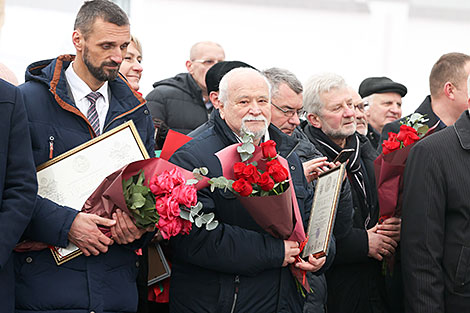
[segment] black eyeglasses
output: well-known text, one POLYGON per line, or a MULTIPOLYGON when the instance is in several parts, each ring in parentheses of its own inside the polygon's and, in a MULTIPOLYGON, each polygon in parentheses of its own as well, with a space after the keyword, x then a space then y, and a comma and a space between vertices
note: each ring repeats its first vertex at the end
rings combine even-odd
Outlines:
POLYGON ((355 109, 356 109, 362 112, 367 111, 369 108, 369 103, 366 101, 361 101, 357 103, 355 103, 353 104, 355 109))
POLYGON ((285 116, 290 118, 297 114, 299 118, 303 116, 305 112, 303 109, 296 110, 292 109, 284 109, 280 107, 272 102, 270 103, 279 110, 284 113, 285 116))

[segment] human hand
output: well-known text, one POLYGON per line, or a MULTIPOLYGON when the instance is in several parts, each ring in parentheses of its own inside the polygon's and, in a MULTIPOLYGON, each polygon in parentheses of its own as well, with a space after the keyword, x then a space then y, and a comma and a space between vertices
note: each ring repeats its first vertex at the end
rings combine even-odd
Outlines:
POLYGON ((111 231, 112 237, 118 244, 126 244, 131 243, 141 238, 143 234, 150 230, 150 231, 154 229, 141 229, 137 227, 129 216, 129 215, 125 213, 118 209, 114 214, 113 212, 113 218, 116 222, 115 226, 111 227, 111 231))
POLYGON ((295 262, 295 256, 299 255, 300 252, 299 243, 295 241, 292 241, 284 240, 285 253, 285 257, 283 262, 282 265, 283 267, 287 266, 287 265, 295 262))
POLYGON ((315 258, 313 255, 309 255, 308 260, 308 262, 304 261, 305 260, 300 259, 301 261, 295 264, 296 267, 306 271, 315 272, 319 270, 325 263, 326 261, 326 257, 324 256, 319 258, 315 258))
POLYGON ((319 175, 323 172, 330 169, 330 168, 334 167, 334 164, 330 162, 326 161, 328 157, 319 157, 321 158, 317 158, 304 162, 303 164, 304 174, 308 182, 309 183, 318 178, 319 175))
POLYGON ((377 233, 383 235, 384 235, 398 242, 400 241, 401 227, 401 218, 395 217, 390 217, 383 221, 383 223, 377 225, 377 233))
POLYGON ((391 238, 377 233, 377 225, 367 231, 368 237, 369 249, 368 256, 376 259, 380 261, 382 260, 384 256, 390 256, 394 253, 397 246, 397 242, 391 238))
POLYGON ((116 221, 98 216, 98 215, 80 212, 76 216, 70 228, 68 235, 69 241, 76 245, 82 251, 85 256, 97 255, 101 252, 106 253, 108 249, 108 246, 113 244, 113 240, 103 234, 98 227, 98 225, 109 227, 115 225, 116 221))

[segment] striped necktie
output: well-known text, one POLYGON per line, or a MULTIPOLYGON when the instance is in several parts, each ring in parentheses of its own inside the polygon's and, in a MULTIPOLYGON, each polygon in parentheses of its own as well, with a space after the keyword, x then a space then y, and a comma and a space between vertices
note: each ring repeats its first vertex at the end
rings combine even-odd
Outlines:
POLYGON ((90 105, 87 112, 87 118, 92 127, 98 137, 100 134, 100 125, 98 115, 96 108, 96 102, 98 98, 102 96, 99 92, 91 92, 85 97, 89 100, 90 104, 90 105))

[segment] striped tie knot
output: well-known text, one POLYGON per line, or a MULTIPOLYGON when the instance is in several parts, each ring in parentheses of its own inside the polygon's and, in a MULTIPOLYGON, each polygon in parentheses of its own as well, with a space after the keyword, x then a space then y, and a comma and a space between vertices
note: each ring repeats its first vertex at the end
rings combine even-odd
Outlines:
POLYGON ((96 101, 102 96, 101 93, 97 92, 91 92, 85 97, 89 100, 90 104, 90 105, 87 112, 87 118, 90 124, 94 130, 96 134, 96 135, 100 135, 100 125, 98 115, 96 108, 96 101))

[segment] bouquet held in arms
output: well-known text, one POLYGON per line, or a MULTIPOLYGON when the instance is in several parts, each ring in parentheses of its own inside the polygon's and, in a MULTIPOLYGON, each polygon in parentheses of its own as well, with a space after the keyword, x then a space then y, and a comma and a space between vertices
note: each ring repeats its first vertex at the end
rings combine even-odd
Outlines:
MULTIPOLYGON (((207 178, 202 176, 207 174, 206 168, 194 169, 192 173, 165 160, 157 158, 144 160, 130 163, 107 177, 87 200, 84 205, 82 211, 96 214, 103 217, 110 218, 115 211, 119 209, 131 216, 136 226, 140 228, 158 228, 164 239, 168 239, 179 234, 188 234, 194 222, 199 228, 204 224, 209 231, 218 226, 213 214, 201 214, 202 204, 197 201, 197 190, 207 186, 207 178)), ((109 229, 102 229, 103 233, 110 236, 109 229)))
POLYGON ((383 152, 374 162, 374 166, 377 185, 380 211, 379 224, 388 218, 393 216, 400 217, 401 212, 403 185, 403 175, 407 158, 412 146, 419 140, 425 136, 432 133, 434 127, 430 129, 424 123, 428 121, 424 116, 418 113, 415 113, 405 119, 401 126, 398 134, 392 132, 388 133, 389 139, 382 142, 383 152))
MULTIPOLYGON (((275 238, 300 242, 301 251, 307 241, 304 230, 302 220, 291 179, 287 161, 277 154, 275 141, 269 140, 256 147, 253 143, 253 134, 245 134, 242 139, 242 143, 229 146, 216 153, 221 163, 223 176, 211 178, 208 182, 212 192, 216 188, 227 189, 234 193, 243 206, 258 225, 275 238)), ((294 264, 290 264, 290 268, 297 281, 310 293, 310 288, 305 278, 305 271, 296 268, 294 264)), ((296 263, 302 261, 297 255, 296 263)))

